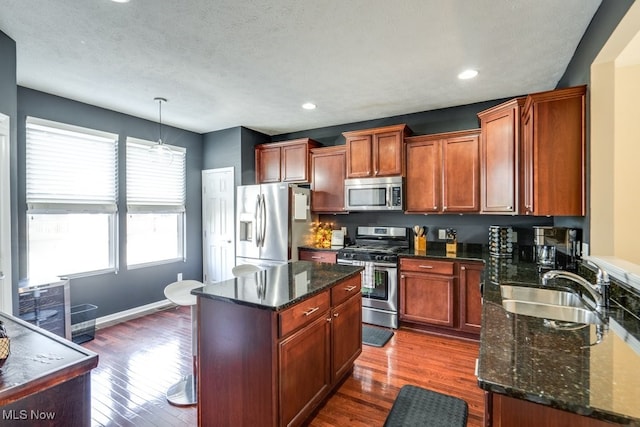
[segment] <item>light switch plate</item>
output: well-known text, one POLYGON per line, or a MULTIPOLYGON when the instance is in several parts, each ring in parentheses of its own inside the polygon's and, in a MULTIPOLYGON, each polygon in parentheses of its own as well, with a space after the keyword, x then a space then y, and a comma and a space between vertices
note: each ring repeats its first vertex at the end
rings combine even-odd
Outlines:
POLYGON ((438 232, 438 239, 446 239, 446 229, 439 229, 438 232))
POLYGON ((589 244, 584 242, 582 244, 582 257, 590 256, 589 255, 589 244))

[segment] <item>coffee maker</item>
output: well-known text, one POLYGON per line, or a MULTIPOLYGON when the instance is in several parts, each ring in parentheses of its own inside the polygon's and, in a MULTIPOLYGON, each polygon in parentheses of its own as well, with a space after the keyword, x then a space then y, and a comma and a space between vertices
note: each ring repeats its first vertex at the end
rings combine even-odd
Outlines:
POLYGON ((547 271, 553 269, 559 269, 573 271, 577 270, 580 258, 581 236, 581 230, 572 228, 545 226, 534 226, 534 258, 539 271, 547 271))

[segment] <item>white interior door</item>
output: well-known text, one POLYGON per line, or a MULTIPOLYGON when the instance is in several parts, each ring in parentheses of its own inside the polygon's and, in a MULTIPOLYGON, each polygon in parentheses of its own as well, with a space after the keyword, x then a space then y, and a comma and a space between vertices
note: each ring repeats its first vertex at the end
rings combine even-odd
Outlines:
POLYGON ((8 116, 0 113, 0 310, 6 313, 12 314, 11 245, 11 225, 10 214, 11 216, 10 197, 10 121, 8 116))
POLYGON ((203 241, 203 280, 205 284, 222 281, 233 277, 231 270, 235 266, 234 201, 235 194, 234 179, 234 167, 224 168, 202 171, 203 241))

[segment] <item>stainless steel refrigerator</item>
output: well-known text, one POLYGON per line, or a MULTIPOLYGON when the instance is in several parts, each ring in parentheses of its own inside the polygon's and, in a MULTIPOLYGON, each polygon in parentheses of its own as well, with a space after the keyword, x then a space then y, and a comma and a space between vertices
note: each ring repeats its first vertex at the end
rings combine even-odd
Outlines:
POLYGON ((284 183, 266 184, 241 186, 237 187, 236 254, 236 265, 249 264, 256 265, 264 268, 298 260, 298 246, 312 243, 312 223, 317 220, 317 216, 310 213, 310 190, 296 185, 284 183))

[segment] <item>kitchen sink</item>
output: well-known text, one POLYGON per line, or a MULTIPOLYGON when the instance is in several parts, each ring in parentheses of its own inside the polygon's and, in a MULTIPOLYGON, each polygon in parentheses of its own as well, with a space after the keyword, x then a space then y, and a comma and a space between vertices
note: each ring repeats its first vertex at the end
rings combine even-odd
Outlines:
POLYGON ((570 291, 555 289, 516 285, 504 284, 500 286, 501 295, 504 300, 514 300, 531 303, 547 304, 564 306, 584 308, 584 303, 578 294, 570 291))
POLYGON ((503 299, 502 305, 505 310, 511 313, 518 314, 562 322, 577 324, 603 324, 602 320, 596 312, 584 306, 580 307, 563 305, 559 305, 509 299, 503 299))

